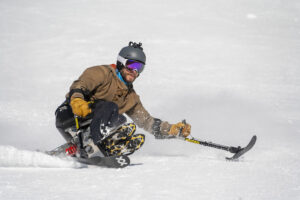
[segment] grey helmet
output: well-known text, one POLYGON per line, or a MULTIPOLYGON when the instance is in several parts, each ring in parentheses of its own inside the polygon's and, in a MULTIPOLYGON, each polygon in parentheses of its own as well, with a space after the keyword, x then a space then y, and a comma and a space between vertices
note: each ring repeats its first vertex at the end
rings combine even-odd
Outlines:
POLYGON ((142 43, 137 43, 130 41, 127 47, 122 48, 118 55, 117 62, 117 66, 118 70, 120 70, 124 67, 126 67, 121 63, 123 63, 122 60, 124 59, 128 59, 137 61, 143 63, 145 66, 146 62, 146 57, 144 51, 143 53, 142 43))

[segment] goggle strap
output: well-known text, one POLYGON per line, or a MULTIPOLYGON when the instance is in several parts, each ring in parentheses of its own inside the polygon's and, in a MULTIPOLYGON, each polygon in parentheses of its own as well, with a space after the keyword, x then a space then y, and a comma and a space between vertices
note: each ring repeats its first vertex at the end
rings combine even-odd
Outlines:
POLYGON ((123 57, 119 55, 118 54, 117 60, 123 64, 125 67, 126 65, 126 63, 128 59, 126 59, 123 57))

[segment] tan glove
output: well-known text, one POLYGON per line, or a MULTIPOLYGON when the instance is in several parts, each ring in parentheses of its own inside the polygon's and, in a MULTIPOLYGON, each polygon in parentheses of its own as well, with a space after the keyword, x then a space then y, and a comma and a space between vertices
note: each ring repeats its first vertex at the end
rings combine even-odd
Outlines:
POLYGON ((72 110, 74 114, 81 117, 86 117, 90 112, 91 114, 91 109, 89 107, 89 103, 84 100, 80 98, 76 98, 72 99, 70 103, 72 110))
POLYGON ((169 132, 167 133, 170 135, 178 136, 178 133, 179 135, 181 129, 182 129, 182 133, 181 131, 183 137, 188 137, 186 136, 190 135, 191 129, 191 125, 186 123, 187 124, 180 122, 176 124, 174 124, 172 125, 169 132))

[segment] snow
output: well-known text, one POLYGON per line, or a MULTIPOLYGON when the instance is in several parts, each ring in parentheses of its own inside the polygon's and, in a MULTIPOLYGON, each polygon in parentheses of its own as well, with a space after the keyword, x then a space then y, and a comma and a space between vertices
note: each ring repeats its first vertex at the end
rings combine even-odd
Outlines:
POLYGON ((51 0, 39 1, 1 0, 0 5, 0 131, 0 199, 82 199, 226 199, 231 200, 300 199, 300 103, 300 22, 300 3, 296 0, 284 2, 279 0, 249 0, 245 1, 229 0, 197 0, 185 1, 131 0, 127 1, 115 0, 51 0), (149 134, 140 129, 137 131, 146 134, 146 141, 141 150, 131 156, 132 166, 124 169, 109 169, 84 166, 73 161, 50 157, 35 150, 46 151, 65 142, 54 126, 54 111, 62 101, 72 82, 89 66, 114 63, 119 50, 131 40, 143 43, 147 58, 147 67, 135 83, 135 87, 144 105, 152 115, 173 123, 186 119, 192 126, 192 135, 197 138, 227 145, 245 146, 254 134, 258 136, 257 145, 243 157, 242 162, 228 162, 223 159, 229 153, 177 140, 156 140, 149 134))

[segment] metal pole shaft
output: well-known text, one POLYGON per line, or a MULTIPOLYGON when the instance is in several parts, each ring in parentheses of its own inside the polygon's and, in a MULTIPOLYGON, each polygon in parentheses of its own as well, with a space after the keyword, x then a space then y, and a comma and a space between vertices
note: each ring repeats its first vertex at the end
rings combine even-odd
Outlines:
POLYGON ((198 140, 194 138, 190 139, 191 138, 181 138, 184 140, 188 142, 199 144, 204 146, 211 147, 223 150, 228 151, 232 153, 236 153, 238 150, 238 148, 236 147, 227 146, 213 143, 211 142, 209 142, 198 140))

